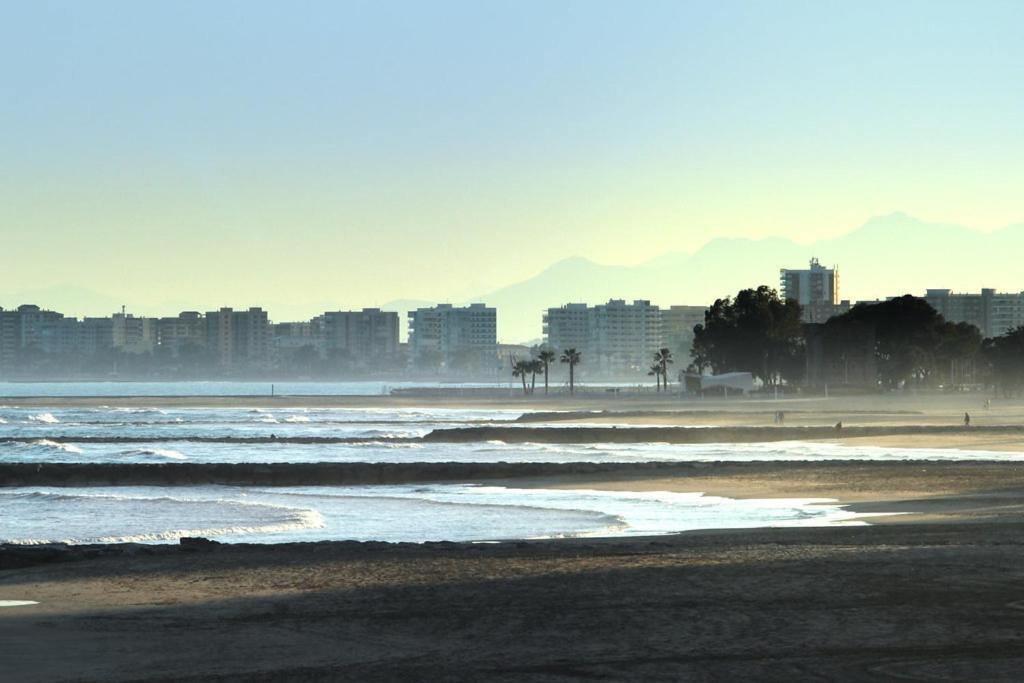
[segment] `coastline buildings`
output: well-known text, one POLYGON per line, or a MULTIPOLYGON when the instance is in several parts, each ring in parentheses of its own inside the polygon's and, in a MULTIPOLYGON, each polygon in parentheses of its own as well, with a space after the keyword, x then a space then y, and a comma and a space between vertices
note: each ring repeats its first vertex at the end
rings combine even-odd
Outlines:
POLYGON ((707 307, 703 306, 681 305, 673 305, 668 308, 661 310, 662 322, 662 333, 665 346, 671 350, 680 364, 684 359, 689 363, 689 351, 692 346, 694 336, 693 330, 696 325, 704 325, 704 317, 707 307))
POLYGON ((233 368, 239 366, 247 366, 253 368, 265 367, 269 362, 270 340, 270 327, 267 312, 258 306, 244 311, 236 311, 231 308, 222 308, 217 311, 207 312, 205 316, 206 326, 207 348, 213 352, 221 368, 233 368))
POLYGON ((544 343, 559 352, 571 348, 582 351, 586 349, 589 342, 589 323, 590 310, 586 303, 569 303, 557 308, 549 308, 542 316, 542 327, 544 343))
POLYGON ((158 320, 153 318, 137 317, 131 314, 126 314, 122 309, 121 313, 114 314, 111 318, 111 340, 113 348, 132 354, 152 353, 157 343, 158 320))
POLYGON ((205 318, 197 311, 183 311, 177 316, 160 318, 156 320, 157 332, 157 345, 160 350, 174 358, 180 357, 183 353, 196 352, 205 349, 207 344, 205 318))
POLYGON ((1016 293, 998 293, 994 289, 984 288, 977 294, 953 293, 948 289, 928 289, 924 297, 927 302, 948 321, 956 323, 963 322, 975 325, 981 332, 984 337, 996 337, 1024 324, 1024 292, 1016 293))
POLYGON ((326 312, 313 320, 314 332, 320 339, 320 346, 327 357, 345 357, 358 364, 367 366, 377 359, 395 355, 399 349, 399 318, 396 312, 383 311, 377 308, 365 308, 359 311, 342 311, 326 312))
MULTIPOLYGON (((584 304, 569 304, 547 310, 543 317, 544 343, 559 352, 568 348, 575 348, 582 353, 588 369, 613 373, 639 370, 648 366, 654 353, 665 344, 663 311, 648 300, 638 300, 628 303, 620 299, 613 299, 604 304, 591 307, 584 304)), ((673 322, 682 317, 682 312, 678 310, 673 322)))
POLYGON ((837 268, 824 268, 816 258, 811 258, 808 269, 780 269, 780 294, 782 298, 796 300, 803 308, 803 322, 813 323, 824 322, 836 315, 842 314, 850 309, 850 302, 839 300, 839 273, 837 268))
POLYGON ((409 333, 408 340, 412 364, 422 367, 432 367, 440 365, 449 370, 492 370, 498 367, 496 310, 481 303, 474 303, 464 307, 455 307, 450 304, 441 304, 408 312, 409 333))

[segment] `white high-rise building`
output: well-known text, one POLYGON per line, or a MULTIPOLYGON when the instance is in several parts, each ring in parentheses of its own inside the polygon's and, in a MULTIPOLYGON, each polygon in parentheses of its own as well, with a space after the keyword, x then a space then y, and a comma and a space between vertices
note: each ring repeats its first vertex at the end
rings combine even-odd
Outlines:
POLYGON ((470 369, 479 370, 496 368, 497 360, 496 310, 481 303, 474 303, 465 307, 455 307, 450 304, 441 304, 433 307, 417 309, 408 313, 409 325, 408 341, 413 362, 442 362, 447 369, 470 369))
POLYGON ((544 317, 545 344, 560 352, 568 348, 575 348, 583 354, 583 364, 603 372, 633 372, 647 367, 656 351, 664 345, 663 324, 660 308, 646 300, 635 300, 631 304, 619 299, 592 307, 582 304, 568 304, 561 307, 548 309, 544 317))
POLYGON ((817 258, 811 258, 808 269, 780 269, 781 298, 796 300, 803 308, 803 321, 808 322, 823 322, 850 309, 849 302, 841 302, 839 296, 839 269, 822 267, 817 258))

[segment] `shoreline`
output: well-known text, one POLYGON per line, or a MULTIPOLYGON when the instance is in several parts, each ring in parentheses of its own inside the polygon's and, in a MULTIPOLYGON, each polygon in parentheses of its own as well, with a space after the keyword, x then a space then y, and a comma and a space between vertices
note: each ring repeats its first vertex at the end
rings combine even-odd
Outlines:
POLYGON ((946 524, 717 531, 632 539, 580 539, 491 544, 410 545, 319 543, 273 546, 189 544, 128 552, 0 571, 2 598, 39 603, 0 610, 0 641, 5 643, 4 673, 12 681, 119 680, 123 681, 422 680, 625 679, 662 680, 871 680, 880 678, 1016 680, 1023 660, 1019 574, 1024 555, 1024 524, 946 524))
POLYGON ((106 436, 47 433, 1 437, 3 442, 22 443, 44 440, 66 443, 124 443, 189 442, 237 444, 290 443, 299 444, 388 443, 478 443, 497 441, 509 444, 536 443, 571 444, 617 443, 622 444, 666 443, 671 444, 719 444, 797 441, 867 445, 884 442, 891 437, 901 438, 912 447, 921 447, 926 441, 938 447, 958 447, 962 444, 990 441, 1007 446, 1018 444, 1024 453, 1024 425, 1002 424, 979 426, 934 425, 922 424, 845 426, 841 428, 822 426, 625 426, 506 426, 492 423, 486 426, 452 427, 436 428, 422 436, 359 437, 345 436, 291 436, 287 434, 266 436, 210 436, 190 434, 178 434, 163 436, 106 436))

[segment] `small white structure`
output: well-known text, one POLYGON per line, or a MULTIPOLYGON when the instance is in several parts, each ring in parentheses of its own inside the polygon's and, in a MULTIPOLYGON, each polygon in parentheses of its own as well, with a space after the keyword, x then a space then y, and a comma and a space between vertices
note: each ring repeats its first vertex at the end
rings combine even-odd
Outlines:
POLYGON ((706 376, 700 376, 700 386, 699 391, 703 392, 711 389, 720 388, 727 392, 733 392, 737 391, 743 394, 753 391, 755 387, 754 378, 751 372, 733 372, 716 375, 706 376))

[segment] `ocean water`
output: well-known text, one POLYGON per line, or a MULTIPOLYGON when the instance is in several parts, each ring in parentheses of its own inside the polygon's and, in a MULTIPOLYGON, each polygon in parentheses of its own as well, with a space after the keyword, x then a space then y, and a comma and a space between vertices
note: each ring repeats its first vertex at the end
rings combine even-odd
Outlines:
POLYGON ((524 410, 510 410, 426 408, 367 409, 359 408, 289 408, 273 409, 251 408, 134 408, 112 407, 27 408, 11 403, 0 407, 0 439, 50 436, 137 437, 172 439, 176 436, 221 437, 324 437, 365 439, 421 436, 436 428, 512 423, 524 410))
POLYGON ((468 485, 425 485, 421 486, 382 486, 269 488, 210 486, 166 487, 98 487, 76 488, 22 487, 0 489, 0 542, 43 543, 173 542, 183 536, 202 536, 226 542, 266 543, 326 540, 389 541, 393 542, 476 541, 556 537, 650 535, 705 528, 734 528, 862 524, 857 516, 826 500, 804 499, 736 500, 693 493, 648 492, 644 493, 583 490, 525 489, 468 485))
POLYGON ((196 381, 128 382, 98 381, 94 382, 0 382, 0 397, 50 396, 54 397, 175 396, 270 396, 272 391, 275 395, 308 396, 342 395, 349 396, 376 396, 389 394, 393 389, 408 388, 506 388, 513 392, 517 387, 511 382, 479 383, 451 383, 408 381, 389 382, 385 381, 285 382, 257 381, 196 381))
MULTIPOLYGON (((799 441, 739 444, 596 443, 590 444, 510 443, 495 441, 468 443, 432 443, 417 440, 434 429, 495 424, 527 429, 544 423, 514 423, 523 410, 420 408, 378 409, 331 408, 313 409, 183 408, 177 409, 100 407, 47 409, 0 405, 0 462, 80 462, 113 463, 193 462, 197 463, 424 462, 615 462, 670 461, 689 462, 803 460, 1024 460, 1024 452, 850 446, 799 441), (285 438, 326 437, 352 440, 344 443, 290 443, 285 438), (255 443, 209 443, 189 438, 221 438, 266 439, 255 443), (152 439, 144 443, 89 442, 98 438, 152 439)), ((556 423, 561 427, 573 427, 568 423, 556 423)))

